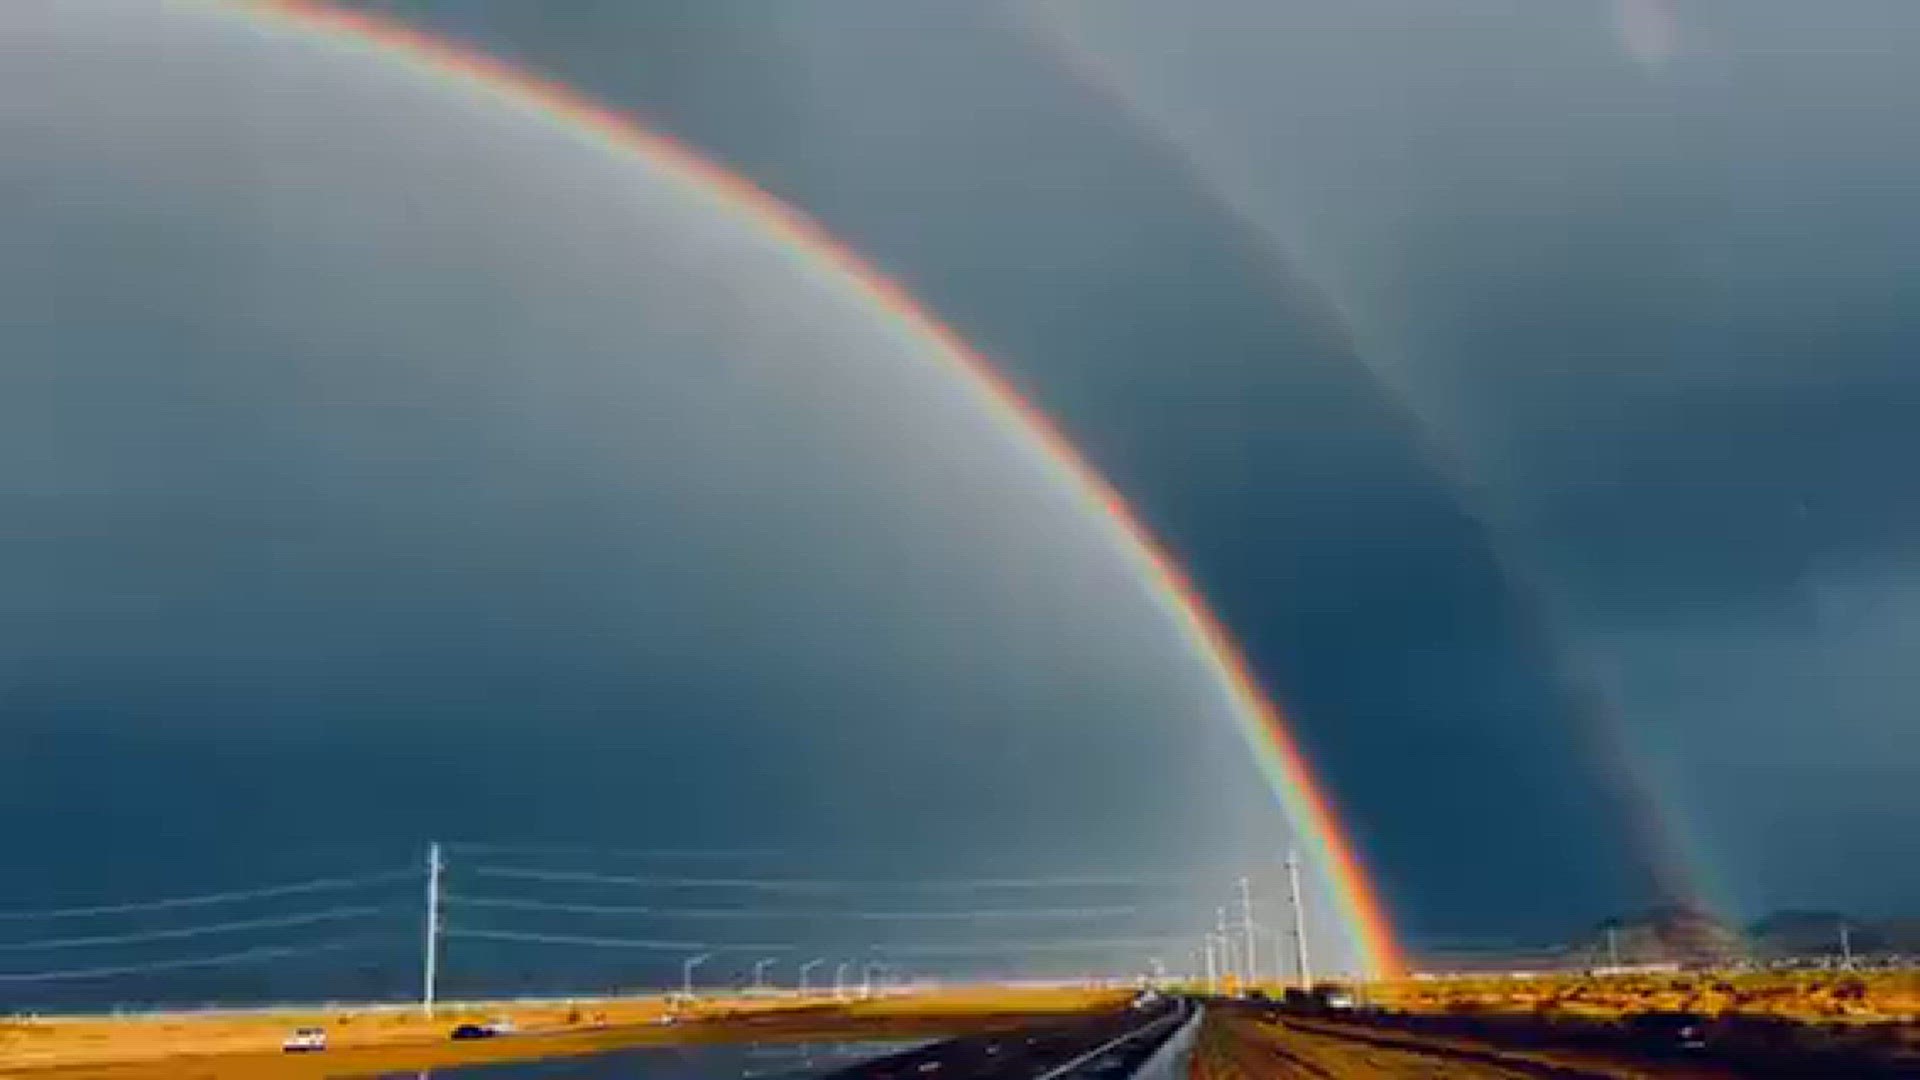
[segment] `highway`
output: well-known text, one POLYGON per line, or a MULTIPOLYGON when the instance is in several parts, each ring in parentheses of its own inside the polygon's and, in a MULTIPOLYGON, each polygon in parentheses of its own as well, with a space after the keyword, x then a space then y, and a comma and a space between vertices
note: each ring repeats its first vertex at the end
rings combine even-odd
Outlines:
POLYGON ((1205 1080, 1730 1080, 1740 1074, 1707 1062, 1657 1062, 1586 1053, 1517 1052, 1348 1024, 1285 1016, 1219 1001, 1203 1012, 1189 1060, 1181 1051, 1192 1036, 1182 1035, 1165 1054, 1156 1055, 1202 1006, 1175 1000, 1152 1009, 1049 1022, 1007 1031, 956 1038, 824 1074, 830 1080, 1162 1080, 1163 1076, 1205 1080))
POLYGON ((1190 1017, 1195 1006, 1182 1000, 1169 1000, 1151 1008, 1050 1022, 1012 1030, 952 1039, 825 1074, 832 1080, 1111 1080, 1130 1077, 1190 1017))

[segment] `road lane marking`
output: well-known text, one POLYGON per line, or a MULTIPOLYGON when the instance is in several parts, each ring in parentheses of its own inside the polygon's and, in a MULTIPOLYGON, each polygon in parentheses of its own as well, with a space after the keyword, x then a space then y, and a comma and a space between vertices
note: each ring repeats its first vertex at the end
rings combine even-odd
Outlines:
POLYGON ((1167 1016, 1160 1017, 1094 1048, 1049 1071, 1038 1075, 1033 1080, 1054 1080, 1069 1073, 1108 1050, 1147 1033, 1151 1029, 1171 1021, 1177 1022, 1185 1016, 1184 1002, 1167 1016))

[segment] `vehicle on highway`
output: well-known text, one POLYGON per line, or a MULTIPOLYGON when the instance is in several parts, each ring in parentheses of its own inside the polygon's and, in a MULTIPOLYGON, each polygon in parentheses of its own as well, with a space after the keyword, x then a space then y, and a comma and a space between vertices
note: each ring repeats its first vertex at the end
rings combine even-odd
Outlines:
POLYGON ((1306 1015, 1346 1014, 1355 1010, 1357 1003, 1355 995, 1350 988, 1337 983, 1320 983, 1310 989, 1290 988, 1284 993, 1283 1006, 1287 1012, 1306 1015))
POLYGON ((498 1033, 492 1029, 490 1025, 475 1023, 463 1023, 453 1029, 450 1037, 454 1040, 461 1041, 490 1038, 495 1037, 498 1033))
POLYGON ((511 1018, 502 1016, 490 1019, 484 1026, 494 1035, 499 1036, 513 1034, 518 1030, 517 1026, 511 1018))
POLYGON ((302 1052, 316 1052, 325 1050, 327 1046, 327 1035, 324 1028, 316 1027, 303 1027, 297 1029, 284 1040, 282 1045, 283 1051, 291 1053, 302 1052))
POLYGON ((1339 1013, 1351 1012, 1356 1007, 1356 998, 1350 989, 1336 985, 1326 985, 1315 989, 1322 1005, 1327 1011, 1339 1013))
POLYGON ((1693 1052, 1704 1050, 1707 1045, 1706 1034, 1708 1018, 1699 1013, 1673 1010, 1657 1010, 1634 1014, 1628 1018, 1628 1029, 1651 1050, 1693 1052))

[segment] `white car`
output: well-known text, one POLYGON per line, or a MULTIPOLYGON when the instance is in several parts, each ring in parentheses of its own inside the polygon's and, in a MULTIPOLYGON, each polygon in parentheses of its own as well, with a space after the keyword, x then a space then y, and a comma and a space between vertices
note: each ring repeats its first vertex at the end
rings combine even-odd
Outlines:
POLYGON ((518 1030, 516 1024, 509 1017, 495 1017, 482 1026, 493 1036, 502 1036, 512 1034, 518 1030))
POLYGON ((316 1052, 325 1050, 327 1046, 327 1035, 324 1028, 314 1027, 305 1027, 297 1029, 283 1041, 283 1052, 316 1052))

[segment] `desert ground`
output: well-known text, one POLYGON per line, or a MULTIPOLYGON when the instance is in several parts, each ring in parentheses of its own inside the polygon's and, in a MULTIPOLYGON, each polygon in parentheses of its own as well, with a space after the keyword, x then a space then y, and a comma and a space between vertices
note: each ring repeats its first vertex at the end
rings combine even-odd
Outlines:
MULTIPOLYGON (((1127 995, 1120 991, 1056 988, 973 987, 846 1002, 784 998, 711 999, 677 1007, 664 997, 529 1003, 468 1003, 442 1006, 431 1019, 415 1008, 373 1007, 0 1020, 0 1075, 45 1080, 210 1080, 240 1076, 265 1080, 370 1075, 439 1066, 581 1055, 639 1046, 734 1042, 881 1041, 939 1038, 1018 1027, 1051 1018, 1114 1009, 1127 995), (454 1043, 446 1036, 456 1024, 510 1017, 518 1032, 496 1039, 454 1043), (281 1053, 280 1039, 302 1025, 326 1027, 331 1045, 323 1054, 281 1053)), ((1636 1013, 1669 1009, 1699 1013, 1745 1036, 1776 1038, 1786 1029, 1798 1047, 1872 1042, 1873 1053, 1920 1054, 1920 972, 1797 971, 1609 976, 1550 975, 1411 979, 1363 987, 1365 1004, 1385 1010, 1389 1019, 1355 1024, 1224 1008, 1207 1022, 1194 1074, 1203 1080, 1299 1075, 1477 1077, 1539 1075, 1543 1066, 1596 1077, 1722 1076, 1705 1065, 1630 1067, 1614 1052, 1584 1053, 1578 1048, 1589 1035, 1636 1013)))
POLYGON ((1920 970, 1853 972, 1833 970, 1800 971, 1694 972, 1593 977, 1576 975, 1484 976, 1406 980, 1373 988, 1369 996, 1381 1006, 1417 1012, 1454 1012, 1478 1010, 1608 1018, 1651 1010, 1686 1010, 1715 1016, 1727 1014, 1787 1019, 1805 1022, 1913 1022, 1920 1019, 1920 970))
POLYGON ((1635 1064, 1602 1055, 1538 1050, 1520 1051, 1495 1047, 1466 1040, 1405 1036, 1349 1025, 1228 1013, 1208 1016, 1196 1048, 1192 1076, 1196 1080, 1524 1080, 1550 1076, 1568 1080, 1729 1080, 1735 1074, 1705 1066, 1635 1064))
POLYGON ((1920 972, 1802 970, 1626 974, 1597 977, 1568 974, 1411 979, 1363 988, 1367 1007, 1356 1013, 1300 1016, 1256 1009, 1222 1009, 1202 1042, 1202 1077, 1225 1077, 1282 1076, 1479 1076, 1540 1075, 1601 1077, 1767 1075, 1874 1077, 1920 1075, 1920 972), (1686 1050, 1671 1029, 1684 1024, 1696 1033, 1697 1047, 1686 1050))
POLYGON ((581 1055, 638 1046, 706 1043, 900 1040, 943 1037, 1028 1023, 1038 1018, 1110 1009, 1125 997, 1119 992, 1076 989, 955 989, 853 1002, 759 999, 706 1000, 678 1010, 677 1023, 660 1022, 673 1006, 663 997, 559 1003, 476 1003, 442 1006, 431 1019, 414 1010, 339 1007, 250 1013, 164 1014, 135 1017, 37 1018, 0 1021, 0 1075, 45 1080, 223 1080, 241 1077, 268 1080, 369 1075, 439 1066, 581 1055), (519 1031, 496 1039, 454 1042, 447 1035, 456 1024, 508 1016, 519 1031), (301 1026, 326 1027, 330 1045, 322 1054, 288 1054, 279 1049, 284 1035, 301 1026))

